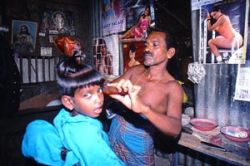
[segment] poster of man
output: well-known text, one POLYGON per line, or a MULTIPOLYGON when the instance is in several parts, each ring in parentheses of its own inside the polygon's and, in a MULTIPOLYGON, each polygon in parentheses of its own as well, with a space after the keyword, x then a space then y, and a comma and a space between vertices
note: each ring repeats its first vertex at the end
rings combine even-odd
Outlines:
POLYGON ((246 57, 247 35, 247 28, 246 23, 247 15, 246 0, 230 1, 224 1, 203 5, 201 5, 200 12, 200 26, 201 24, 200 33, 201 37, 199 38, 203 41, 200 42, 201 53, 199 59, 206 63, 215 63, 222 64, 220 63, 233 64, 239 64, 245 63, 246 57))
POLYGON ((34 53, 36 43, 37 27, 37 23, 35 22, 29 21, 13 20, 12 23, 12 36, 11 41, 14 50, 19 53, 23 54, 27 54, 34 53))

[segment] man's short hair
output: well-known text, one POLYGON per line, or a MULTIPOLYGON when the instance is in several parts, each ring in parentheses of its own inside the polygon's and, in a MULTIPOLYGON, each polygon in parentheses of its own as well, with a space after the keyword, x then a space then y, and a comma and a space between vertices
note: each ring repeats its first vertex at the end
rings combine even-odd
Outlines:
POLYGON ((165 34, 165 40, 167 48, 167 49, 172 48, 176 48, 176 43, 172 35, 167 31, 162 30, 158 29, 154 29, 152 28, 149 30, 149 34, 153 32, 161 32, 165 34))

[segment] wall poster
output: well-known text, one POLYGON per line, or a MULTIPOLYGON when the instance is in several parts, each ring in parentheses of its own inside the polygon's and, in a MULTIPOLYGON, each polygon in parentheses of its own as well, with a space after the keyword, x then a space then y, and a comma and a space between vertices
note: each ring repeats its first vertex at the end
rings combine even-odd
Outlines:
POLYGON ((243 67, 245 68, 241 67, 243 68, 238 68, 239 71, 238 72, 236 81, 235 94, 234 99, 239 100, 246 101, 250 101, 250 85, 249 87, 250 83, 250 67, 243 67))
POLYGON ((75 35, 75 31, 73 13, 70 11, 66 11, 51 9, 44 9, 41 14, 40 19, 40 28, 39 35, 41 36, 45 36, 47 32, 48 33, 51 35, 62 34, 67 34, 73 36, 75 35))
POLYGON ((195 11, 196 9, 198 16, 196 22, 197 23, 196 27, 199 33, 193 34, 197 36, 193 36, 196 41, 196 49, 198 48, 197 54, 199 63, 213 63, 240 64, 244 64, 246 60, 247 36, 248 36, 247 32, 248 30, 247 21, 248 15, 247 0, 210 0, 202 1, 192 0, 192 10, 195 11))
POLYGON ((131 67, 139 64, 143 64, 144 58, 143 60, 144 48, 145 46, 143 41, 138 41, 134 42, 124 42, 122 43, 123 57, 123 70, 126 71, 131 67))
POLYGON ((12 28, 11 43, 16 52, 23 54, 30 54, 34 53, 36 44, 37 27, 37 23, 32 21, 16 20, 12 20, 12 28))
POLYGON ((102 22, 103 36, 105 36, 123 31, 125 30, 125 25, 126 21, 125 14, 123 8, 124 7, 123 5, 125 1, 126 0, 102 0, 102 22))
POLYGON ((249 38, 250 32, 250 11, 248 10, 249 15, 248 20, 248 36, 247 47, 246 60, 246 64, 244 65, 238 65, 237 77, 236 79, 235 90, 235 94, 234 98, 235 100, 250 101, 250 65, 250 36, 249 38))
POLYGON ((146 36, 147 34, 146 32, 149 26, 154 26, 155 18, 153 4, 153 0, 102 0, 102 22, 103 36, 105 36, 116 33, 120 33, 122 34, 121 39, 135 38, 138 40, 146 36))
POLYGON ((107 37, 101 38, 97 38, 93 40, 93 53, 94 63, 96 67, 97 70, 101 73, 105 75, 113 75, 118 76, 119 74, 119 50, 118 39, 118 35, 112 35, 107 37))
POLYGON ((143 0, 135 1, 132 0, 124 4, 124 8, 126 12, 126 31, 122 33, 121 37, 120 38, 124 41, 131 41, 131 39, 137 41, 144 40, 147 36, 148 30, 150 27, 154 27, 155 23, 155 17, 154 13, 153 2, 152 0, 142 1, 143 0))

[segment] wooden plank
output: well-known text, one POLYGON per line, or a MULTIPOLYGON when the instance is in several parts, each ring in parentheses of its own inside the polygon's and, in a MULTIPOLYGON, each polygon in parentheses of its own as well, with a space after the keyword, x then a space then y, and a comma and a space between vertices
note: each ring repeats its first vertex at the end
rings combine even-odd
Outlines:
POLYGON ((228 152, 225 152, 221 150, 201 144, 199 139, 194 136, 191 135, 186 133, 182 133, 181 137, 178 143, 179 145, 196 151, 201 153, 215 158, 220 160, 225 161, 231 164, 237 165, 248 166, 250 165, 250 160, 245 158, 245 157, 237 155, 233 153, 226 151, 228 152))

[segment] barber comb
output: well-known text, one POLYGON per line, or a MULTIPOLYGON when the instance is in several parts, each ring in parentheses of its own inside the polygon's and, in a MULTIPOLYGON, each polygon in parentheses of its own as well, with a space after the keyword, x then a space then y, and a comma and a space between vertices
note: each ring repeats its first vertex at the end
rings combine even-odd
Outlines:
POLYGON ((120 93, 116 87, 107 85, 108 84, 104 84, 103 91, 104 94, 108 95, 112 95, 116 94, 125 95, 127 94, 127 92, 121 91, 120 93))

